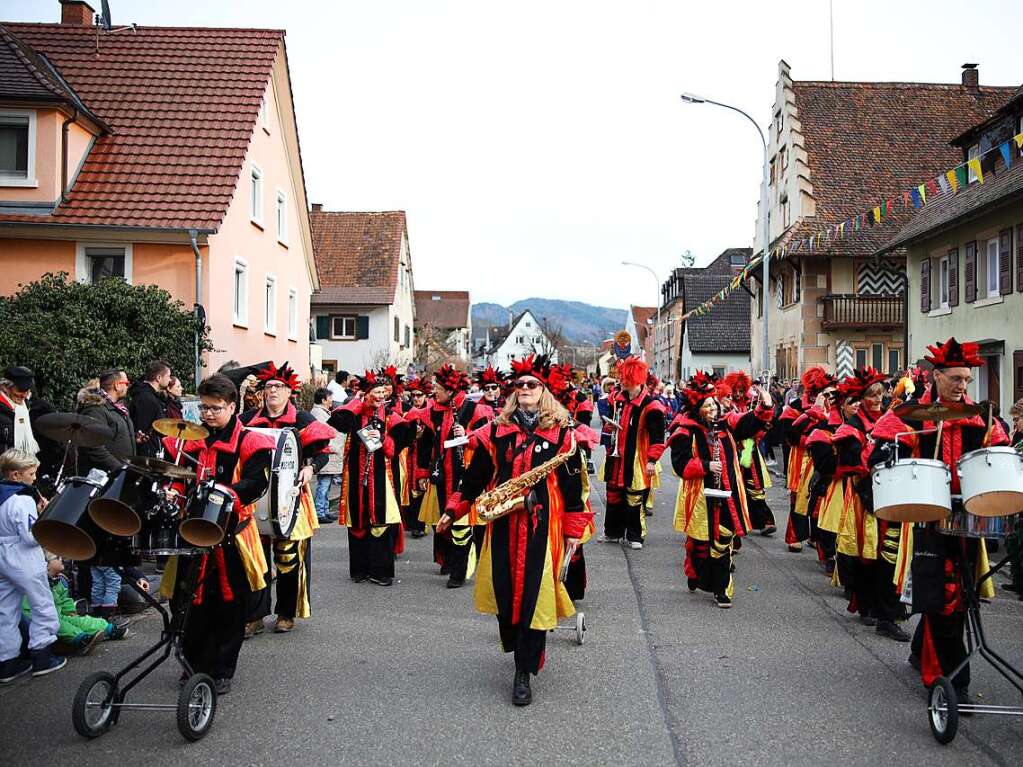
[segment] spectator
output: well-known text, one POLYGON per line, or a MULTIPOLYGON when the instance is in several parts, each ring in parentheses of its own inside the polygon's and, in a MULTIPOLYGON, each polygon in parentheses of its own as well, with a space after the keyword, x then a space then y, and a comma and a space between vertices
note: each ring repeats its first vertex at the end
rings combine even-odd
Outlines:
POLYGON ((183 392, 182 383, 178 377, 172 376, 165 394, 165 400, 166 417, 170 418, 181 419, 183 415, 181 399, 183 392))
MULTIPOLYGON (((330 442, 330 456, 327 463, 320 471, 317 476, 317 483, 315 491, 315 506, 318 519, 322 524, 336 521, 337 517, 331 514, 329 504, 331 487, 340 483, 340 476, 343 468, 342 459, 344 436, 340 434, 330 442)), ((333 408, 333 403, 330 390, 326 388, 318 388, 314 394, 314 403, 311 412, 317 420, 326 423, 333 408)))
POLYGON ((50 648, 56 639, 59 622, 46 577, 46 563, 43 551, 30 532, 45 502, 36 500, 33 487, 39 464, 34 455, 18 448, 11 448, 0 455, 0 683, 7 683, 30 671, 37 677, 62 668, 67 659, 54 657, 50 648), (28 646, 32 660, 21 658, 21 606, 23 598, 27 599, 36 617, 29 625, 28 646))
POLYGON ((336 373, 334 380, 327 384, 326 388, 330 391, 334 407, 339 407, 347 400, 349 395, 347 391, 350 378, 348 371, 341 370, 336 373))
POLYGON ((172 373, 169 364, 161 360, 156 360, 147 365, 144 372, 144 380, 135 384, 131 391, 130 416, 137 432, 138 454, 153 457, 159 452, 161 436, 152 429, 153 421, 167 417, 167 408, 166 391, 172 379, 172 373))
POLYGON ((40 448, 34 437, 30 418, 28 402, 35 380, 33 372, 26 367, 17 366, 8 368, 0 382, 0 452, 16 447, 35 456, 40 448))

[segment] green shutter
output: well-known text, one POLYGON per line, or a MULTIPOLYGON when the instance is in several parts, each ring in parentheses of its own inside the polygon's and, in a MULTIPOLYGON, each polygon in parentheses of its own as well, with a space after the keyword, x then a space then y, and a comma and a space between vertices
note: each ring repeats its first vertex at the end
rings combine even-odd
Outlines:
POLYGON ((326 315, 316 316, 316 339, 325 339, 329 338, 330 330, 330 317, 326 315))
POLYGON ((369 317, 360 315, 356 317, 356 340, 364 340, 369 338, 369 317))

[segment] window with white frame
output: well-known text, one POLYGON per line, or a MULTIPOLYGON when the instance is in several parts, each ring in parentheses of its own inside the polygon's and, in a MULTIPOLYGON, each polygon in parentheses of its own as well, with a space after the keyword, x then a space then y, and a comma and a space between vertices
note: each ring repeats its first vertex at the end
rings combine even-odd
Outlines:
POLYGON ((356 338, 356 316, 352 315, 331 315, 331 339, 336 340, 352 340, 356 338))
POLYGON ((946 256, 939 259, 939 268, 938 272, 939 276, 938 308, 949 308, 949 258, 946 256))
POLYGON ((996 297, 1000 295, 999 247, 999 240, 997 238, 986 241, 985 275, 986 297, 996 297))
POLYGON ((261 101, 259 111, 259 121, 261 126, 269 133, 269 124, 267 100, 266 95, 264 95, 261 101))
POLYGON ((243 326, 247 324, 248 292, 248 270, 247 263, 242 259, 236 257, 234 265, 233 292, 233 320, 234 324, 243 326))
MULTIPOLYGON (((980 148, 979 143, 968 147, 967 156, 968 160, 978 159, 980 155, 980 148)), ((968 183, 973 183, 977 181, 978 177, 973 167, 968 167, 968 183)))
POLYGON ((252 163, 250 174, 250 217, 251 221, 261 226, 263 222, 263 205, 262 201, 263 189, 263 174, 260 168, 252 163))
POLYGON ((264 304, 265 309, 264 314, 264 324, 265 332, 273 334, 276 330, 276 279, 274 275, 267 274, 265 279, 264 296, 265 299, 264 304))
POLYGON ((132 273, 132 245, 113 244, 79 243, 76 249, 76 276, 79 282, 94 284, 105 278, 112 277, 119 278, 131 283, 132 273))
POLYGON ((36 118, 35 110, 0 110, 0 186, 36 186, 35 169, 36 118))
POLYGON ((288 240, 287 213, 286 196, 282 190, 277 190, 276 197, 275 217, 276 221, 277 240, 283 244, 287 244, 288 240))
POLYGON ((290 340, 297 340, 298 332, 298 294, 296 289, 290 287, 288 298, 288 336, 290 340))
POLYGON ((393 317, 393 339, 395 343, 400 343, 400 320, 398 316, 393 317))

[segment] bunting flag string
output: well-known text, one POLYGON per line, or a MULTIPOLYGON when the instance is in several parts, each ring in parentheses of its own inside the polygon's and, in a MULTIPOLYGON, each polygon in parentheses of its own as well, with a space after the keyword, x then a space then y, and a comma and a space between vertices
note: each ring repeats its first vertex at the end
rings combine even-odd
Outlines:
MULTIPOLYGON (((793 240, 770 252, 769 259, 776 260, 791 254, 803 252, 811 253, 834 240, 842 240, 868 227, 879 225, 893 214, 896 201, 900 201, 903 209, 911 208, 920 209, 936 200, 957 194, 969 186, 971 174, 980 185, 985 183, 984 167, 987 155, 998 152, 1006 169, 1012 167, 1016 152, 1023 150, 1023 132, 1000 144, 993 147, 949 170, 907 189, 899 196, 882 201, 863 212, 811 235, 793 240)), ((682 320, 704 315, 738 288, 762 262, 763 256, 756 256, 720 291, 705 302, 682 315, 682 320)), ((993 164, 988 164, 988 172, 992 172, 993 164)))

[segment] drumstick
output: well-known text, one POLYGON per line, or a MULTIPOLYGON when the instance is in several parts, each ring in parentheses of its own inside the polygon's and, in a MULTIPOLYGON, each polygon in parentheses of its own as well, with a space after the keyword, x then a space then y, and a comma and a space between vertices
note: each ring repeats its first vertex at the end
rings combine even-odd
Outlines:
POLYGON ((987 426, 982 444, 983 448, 989 445, 993 424, 993 403, 988 403, 988 411, 987 426))
POLYGON ((933 456, 934 460, 938 460, 941 447, 941 443, 943 428, 944 421, 939 421, 936 434, 936 441, 935 448, 933 456))

